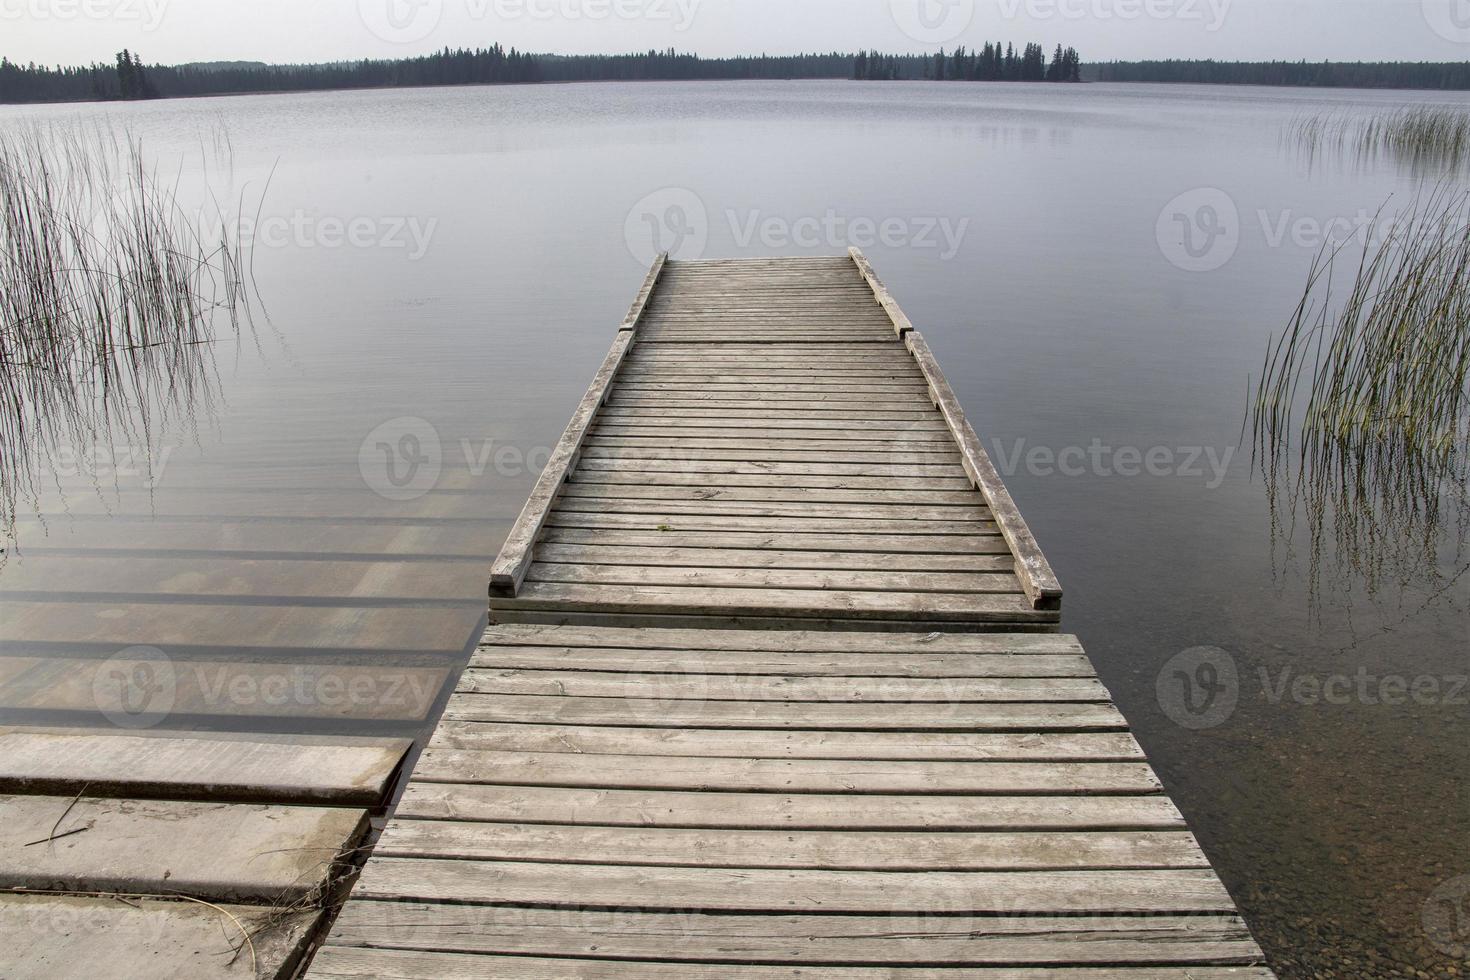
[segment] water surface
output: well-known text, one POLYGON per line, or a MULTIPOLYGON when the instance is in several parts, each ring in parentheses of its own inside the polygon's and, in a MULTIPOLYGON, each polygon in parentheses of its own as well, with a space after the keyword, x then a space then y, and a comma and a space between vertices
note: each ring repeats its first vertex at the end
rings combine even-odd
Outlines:
MULTIPOLYGON (((113 106, 5 109, 0 124, 100 112, 142 134, 162 161, 186 158, 221 123, 235 146, 234 193, 265 194, 254 268, 271 320, 252 341, 220 350, 221 402, 194 430, 154 434, 152 484, 102 463, 103 491, 65 465, 1 574, 3 721, 291 731, 422 732, 445 674, 458 666, 481 628, 488 566, 636 290, 657 235, 688 257, 836 253, 861 244, 934 348, 1068 591, 1065 612, 1283 976, 1453 976, 1442 899, 1470 894, 1470 762, 1466 584, 1424 581, 1372 597, 1346 583, 1309 604, 1301 567, 1272 545, 1270 508, 1240 441, 1250 378, 1297 301, 1322 228, 1412 192, 1414 176, 1393 165, 1303 160, 1280 140, 1293 118, 1323 109, 1352 113, 1459 96, 1159 86, 704 83, 320 93, 113 106), (1182 686, 1202 656, 1235 672, 1225 703, 1205 718, 1182 686), (109 702, 108 662, 147 669, 132 704, 109 702), (301 676, 360 682, 354 698, 301 676), (167 667, 166 710, 151 700, 167 667), (1394 698, 1396 678, 1423 696, 1394 698)), ((146 447, 119 446, 115 455, 128 471, 146 447)))

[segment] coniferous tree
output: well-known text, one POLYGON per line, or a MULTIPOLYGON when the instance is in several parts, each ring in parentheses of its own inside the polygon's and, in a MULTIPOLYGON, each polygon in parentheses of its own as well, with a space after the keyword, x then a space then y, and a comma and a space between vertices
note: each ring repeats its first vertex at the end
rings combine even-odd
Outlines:
POLYGON ((131 53, 125 49, 116 56, 117 76, 121 98, 126 99, 135 98, 136 82, 133 73, 133 65, 131 53))

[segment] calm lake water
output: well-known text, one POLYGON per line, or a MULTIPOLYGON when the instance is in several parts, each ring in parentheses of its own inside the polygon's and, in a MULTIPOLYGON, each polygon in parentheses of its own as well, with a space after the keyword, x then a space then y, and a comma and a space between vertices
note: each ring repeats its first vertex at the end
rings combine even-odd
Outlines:
POLYGON ((1270 507, 1241 438, 1250 378, 1298 301, 1323 225, 1354 221, 1413 191, 1415 176, 1390 161, 1306 160, 1282 139, 1294 118, 1321 110, 1361 114, 1441 95, 1181 87, 750 83, 556 86, 286 95, 120 106, 4 109, 0 125, 97 113, 134 130, 194 194, 219 125, 234 145, 234 173, 208 172, 223 200, 259 201, 254 270, 270 321, 219 357, 220 400, 196 425, 121 444, 98 460, 103 491, 69 461, 88 447, 56 447, 55 487, 20 525, 20 553, 0 573, 0 721, 368 733, 424 731, 441 688, 481 630, 488 566, 636 290, 658 237, 685 257, 834 254, 862 245, 934 348, 1068 591, 1066 614, 1283 976, 1462 976, 1445 917, 1470 890, 1470 585, 1421 580, 1372 595, 1339 580, 1310 604, 1304 567, 1273 548, 1270 507), (112 703, 103 694, 118 656, 128 669, 170 667, 166 706, 112 703), (1223 692, 1203 716, 1178 686, 1208 662, 1223 692), (310 679, 342 669, 362 696, 346 699, 310 679), (400 448, 422 468, 388 469, 400 448), (153 491, 137 473, 151 450, 153 491))

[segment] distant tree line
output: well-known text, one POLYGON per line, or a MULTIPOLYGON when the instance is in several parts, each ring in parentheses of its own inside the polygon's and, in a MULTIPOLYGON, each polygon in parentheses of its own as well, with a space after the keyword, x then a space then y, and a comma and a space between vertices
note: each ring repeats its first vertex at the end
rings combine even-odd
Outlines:
POLYGON ((1132 62, 1111 62, 1092 65, 1087 73, 1091 79, 1110 82, 1151 82, 1282 86, 1470 90, 1470 62, 1428 63, 1382 62, 1230 62, 1207 60, 1164 60, 1132 62))
POLYGON ((1075 49, 1058 45, 1049 63, 1041 44, 1027 44, 1019 54, 1012 44, 1003 45, 987 43, 979 50, 960 47, 947 56, 942 49, 933 56, 888 55, 877 51, 861 52, 856 56, 852 77, 861 80, 894 80, 906 78, 959 81, 1033 81, 1076 82, 1081 80, 1081 57, 1075 49))
POLYGON ((853 55, 841 53, 711 59, 669 50, 624 55, 564 56, 526 53, 496 45, 489 48, 445 50, 426 56, 397 60, 372 60, 312 65, 275 65, 240 63, 147 67, 132 53, 119 54, 116 67, 102 64, 80 67, 23 66, 0 58, 0 102, 56 102, 338 89, 618 80, 813 79, 850 77, 853 55))

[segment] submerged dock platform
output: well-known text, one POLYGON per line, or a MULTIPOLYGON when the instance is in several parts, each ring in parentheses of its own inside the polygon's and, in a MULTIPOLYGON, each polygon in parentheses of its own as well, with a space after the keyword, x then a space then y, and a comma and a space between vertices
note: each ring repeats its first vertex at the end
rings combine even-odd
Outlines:
POLYGON ((857 978, 1044 980, 1270 978, 1260 950, 1074 637, 1059 634, 1061 589, 927 347, 860 254, 840 259, 656 264, 492 572, 490 625, 363 876, 311 968, 314 977, 493 977, 543 980, 857 978))

